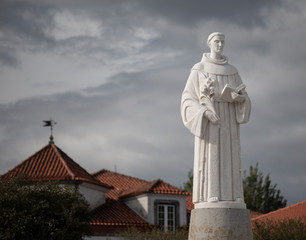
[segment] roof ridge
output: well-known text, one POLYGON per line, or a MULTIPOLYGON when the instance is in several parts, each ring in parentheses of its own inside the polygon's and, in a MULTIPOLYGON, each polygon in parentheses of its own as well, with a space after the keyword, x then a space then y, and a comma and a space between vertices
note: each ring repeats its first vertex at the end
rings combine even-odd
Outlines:
POLYGON ((190 194, 168 183, 167 183, 160 179, 157 179, 152 181, 138 184, 130 187, 121 191, 119 195, 119 198, 123 198, 135 196, 146 193, 168 194, 189 195, 191 195, 190 194), (166 186, 166 189, 163 187, 166 186))
POLYGON ((149 191, 153 191, 151 190, 155 188, 153 187, 155 187, 159 184, 157 183, 164 182, 160 179, 157 179, 152 181, 151 180, 152 184, 148 190, 149 191))
POLYGON ((155 185, 157 180, 153 180, 153 181, 146 182, 134 185, 128 188, 121 191, 121 195, 124 192, 133 190, 134 189, 141 187, 139 186, 143 186, 147 187, 145 188, 146 190, 144 191, 150 191, 155 185))
POLYGON ((44 150, 45 148, 49 147, 50 143, 47 144, 47 145, 43 147, 39 150, 35 152, 35 153, 31 155, 20 163, 14 166, 12 169, 5 173, 1 175, 0 176, 1 177, 5 176, 6 175, 10 175, 8 174, 12 172, 18 167, 19 167, 23 166, 26 162, 37 154, 44 150))
POLYGON ((5 173, 0 176, 0 180, 9 179, 18 176, 31 179, 31 181, 36 181, 41 180, 46 181, 53 180, 82 181, 90 183, 101 186, 105 188, 114 188, 107 184, 100 181, 89 173, 81 166, 70 157, 63 151, 53 143, 49 143, 40 149, 17 165, 12 169, 5 173))
MULTIPOLYGON (((73 173, 73 172, 69 167, 65 160, 64 160, 62 156, 59 152, 58 149, 59 149, 54 143, 50 143, 51 146, 59 158, 62 163, 65 167, 69 174, 74 178, 77 176, 73 173)), ((63 152, 62 149, 61 151, 63 152)))
POLYGON ((191 194, 186 191, 182 189, 180 189, 180 188, 169 183, 164 181, 165 180, 159 179, 155 180, 157 181, 154 187, 156 186, 158 182, 161 183, 162 183, 175 188, 179 191, 184 192, 189 194, 185 194, 187 195, 191 194))
POLYGON ((152 182, 144 179, 143 179, 135 177, 130 176, 125 174, 120 173, 111 171, 107 169, 102 169, 97 172, 95 173, 93 173, 91 174, 95 176, 93 177, 97 177, 96 175, 101 173, 105 173, 106 172, 118 175, 129 178, 130 179, 132 179, 142 181, 145 183, 152 182))
POLYGON ((103 169, 99 170, 100 171, 90 173, 93 177, 97 177, 95 175, 101 174, 101 173, 106 171, 106 169, 103 169))
POLYGON ((306 200, 299 202, 285 207, 275 210, 265 214, 263 214, 254 218, 253 219, 253 220, 257 220, 259 219, 268 217, 276 213, 276 212, 280 212, 285 211, 292 208, 297 206, 299 205, 306 204, 306 200))
POLYGON ((174 189, 176 189, 171 191, 176 191, 174 192, 184 195, 189 195, 191 194, 182 189, 169 183, 162 180, 163 179, 158 179, 154 185, 151 189, 153 191, 155 190, 153 189, 159 185, 157 184, 163 184, 170 188, 174 189))

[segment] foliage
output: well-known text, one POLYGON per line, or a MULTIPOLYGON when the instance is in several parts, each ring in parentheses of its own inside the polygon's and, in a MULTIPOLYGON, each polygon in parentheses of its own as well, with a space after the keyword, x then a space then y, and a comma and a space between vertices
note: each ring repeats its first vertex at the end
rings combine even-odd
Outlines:
POLYGON ((150 231, 143 231, 139 229, 135 228, 130 228, 126 231, 122 233, 118 234, 121 236, 126 240, 187 240, 188 238, 188 229, 189 228, 186 227, 178 229, 175 231, 169 231, 165 232, 165 231, 158 228, 151 229, 150 231))
POLYGON ((71 187, 62 187, 55 183, 48 182, 26 185, 24 181, 14 179, 7 182, 0 182, 0 239, 10 240, 11 239, 51 240, 60 239, 82 239, 82 237, 90 233, 90 213, 88 204, 82 196, 76 190, 71 187))
POLYGON ((188 173, 188 181, 182 185, 185 185, 183 186, 183 190, 187 192, 192 193, 193 185, 193 172, 191 169, 188 173))
POLYGON ((269 175, 264 178, 263 174, 258 170, 258 162, 255 167, 250 166, 248 176, 245 170, 244 173, 243 180, 244 198, 248 209, 262 213, 266 213, 285 207, 287 202, 284 198, 280 193, 280 190, 276 189, 277 185, 276 184, 272 185, 269 175))
POLYGON ((265 222, 255 221, 253 230, 253 234, 254 240, 305 240, 306 238, 306 217, 302 217, 304 218, 296 219, 288 219, 281 221, 267 221, 265 222))
MULTIPOLYGON (((287 200, 280 194, 280 190, 276 189, 277 185, 276 184, 272 185, 269 175, 264 177, 262 173, 258 170, 258 162, 254 168, 251 164, 249 170, 249 174, 244 170, 243 178, 243 182, 244 196, 246 204, 248 209, 262 213, 267 213, 278 209, 286 206, 287 200)), ((188 173, 188 181, 184 185, 183 189, 188 192, 192 192, 193 182, 193 174, 191 169, 188 173)))

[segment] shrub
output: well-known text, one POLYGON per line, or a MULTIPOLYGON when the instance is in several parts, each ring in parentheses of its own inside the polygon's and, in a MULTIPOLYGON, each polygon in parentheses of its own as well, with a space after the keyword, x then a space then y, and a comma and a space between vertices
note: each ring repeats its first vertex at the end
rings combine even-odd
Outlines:
POLYGON ((90 233, 90 212, 88 204, 82 196, 74 188, 57 186, 57 184, 48 182, 32 184, 27 184, 23 181, 16 180, 12 180, 8 182, 0 182, 0 239, 11 240, 15 239, 44 240, 70 239, 77 240, 90 233))
POLYGON ((306 216, 298 219, 289 219, 277 221, 255 221, 253 227, 253 232, 254 240, 305 240, 306 238, 306 216))
POLYGON ((175 231, 168 231, 166 232, 157 228, 153 228, 152 230, 148 231, 142 231, 138 229, 134 228, 130 228, 126 231, 119 234, 126 240, 187 240, 188 238, 188 229, 187 227, 185 228, 181 228, 175 231))

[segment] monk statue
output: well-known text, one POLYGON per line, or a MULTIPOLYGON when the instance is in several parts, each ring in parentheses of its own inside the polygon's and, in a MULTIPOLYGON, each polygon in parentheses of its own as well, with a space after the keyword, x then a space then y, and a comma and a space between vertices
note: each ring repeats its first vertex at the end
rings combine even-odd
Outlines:
POLYGON ((204 53, 201 61, 193 66, 182 95, 181 108, 181 113, 184 125, 195 136, 194 159, 193 196, 193 201, 196 208, 226 207, 245 208, 243 193, 241 171, 240 130, 240 124, 247 123, 250 117, 251 103, 246 90, 246 86, 243 84, 236 68, 228 63, 228 59, 222 53, 225 42, 225 35, 219 32, 214 32, 208 36, 207 44, 210 49, 210 53, 204 53))

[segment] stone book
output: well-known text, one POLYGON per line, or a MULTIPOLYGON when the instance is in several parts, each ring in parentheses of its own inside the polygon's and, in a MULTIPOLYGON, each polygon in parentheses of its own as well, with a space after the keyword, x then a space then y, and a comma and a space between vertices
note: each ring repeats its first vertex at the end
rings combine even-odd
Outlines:
POLYGON ((233 102, 232 93, 233 92, 237 92, 235 93, 241 94, 242 91, 245 90, 246 86, 247 85, 243 84, 240 85, 236 88, 232 87, 230 84, 226 84, 223 89, 221 95, 221 99, 227 102, 233 102))

